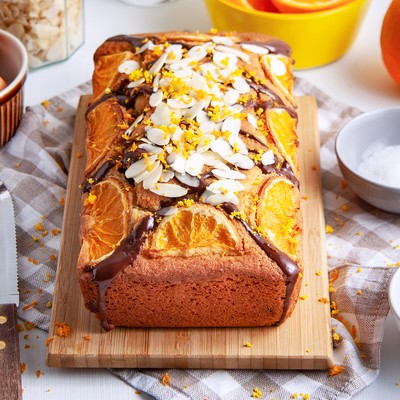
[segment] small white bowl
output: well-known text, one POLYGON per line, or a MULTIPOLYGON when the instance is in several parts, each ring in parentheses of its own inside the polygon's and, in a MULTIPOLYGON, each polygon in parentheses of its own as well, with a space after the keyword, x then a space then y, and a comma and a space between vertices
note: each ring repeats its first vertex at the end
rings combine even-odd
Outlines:
POLYGON ((384 109, 363 114, 355 118, 344 126, 338 134, 336 139, 335 148, 339 166, 345 179, 352 190, 360 197, 367 202, 383 210, 394 213, 400 213, 400 187, 392 186, 376 182, 363 176, 358 172, 358 168, 366 153, 370 153, 372 149, 381 149, 390 146, 400 146, 400 108, 392 108, 390 109, 384 109))
POLYGON ((391 311, 397 327, 400 332, 400 267, 395 273, 392 278, 389 287, 389 299, 391 311))

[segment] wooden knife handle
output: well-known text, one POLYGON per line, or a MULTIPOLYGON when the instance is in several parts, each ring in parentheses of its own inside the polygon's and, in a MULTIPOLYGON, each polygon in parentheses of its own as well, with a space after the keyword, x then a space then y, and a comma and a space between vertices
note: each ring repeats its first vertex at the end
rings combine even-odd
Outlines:
POLYGON ((15 304, 4 304, 0 306, 0 386, 1 398, 12 400, 22 400, 22 392, 20 366, 20 359, 18 333, 18 322, 15 304))

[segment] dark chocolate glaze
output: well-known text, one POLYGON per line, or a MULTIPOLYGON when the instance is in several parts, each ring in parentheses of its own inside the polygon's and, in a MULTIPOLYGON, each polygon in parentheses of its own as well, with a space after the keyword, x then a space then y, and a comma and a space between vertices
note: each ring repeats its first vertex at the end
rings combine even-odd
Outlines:
POLYGON ((274 164, 266 165, 265 166, 261 163, 257 164, 257 166, 261 169, 264 174, 268 174, 275 173, 284 177, 291 181, 296 188, 299 189, 300 185, 298 178, 295 175, 290 165, 285 160, 279 167, 279 164, 276 155, 275 157, 275 162, 274 164))
POLYGON ((106 292, 110 284, 119 273, 127 267, 133 264, 139 255, 142 246, 146 240, 149 233, 155 229, 157 225, 157 216, 150 215, 145 217, 131 235, 124 239, 111 255, 102 261, 92 270, 93 280, 98 286, 98 301, 99 315, 102 326, 107 332, 115 327, 108 323, 106 313, 106 292))
POLYGON ((110 169, 114 167, 116 163, 115 159, 110 159, 105 161, 95 173, 87 179, 86 180, 82 185, 82 192, 84 193, 90 191, 92 187, 103 179, 110 169), (94 180, 90 183, 89 181, 94 180))
POLYGON ((123 35, 118 35, 111 37, 106 40, 108 42, 126 42, 130 44, 133 53, 134 53, 139 46, 139 48, 145 43, 143 42, 147 39, 154 41, 152 42, 157 42, 161 39, 155 36, 146 37, 142 37, 131 35, 125 35, 121 34, 123 35))
POLYGON ((268 49, 270 53, 275 54, 281 54, 290 57, 292 53, 292 50, 289 45, 284 42, 277 39, 271 39, 271 40, 267 42, 249 41, 244 41, 239 43, 242 44, 251 44, 259 46, 268 49))
MULTIPOLYGON (((289 256, 278 249, 259 234, 253 230, 251 228, 244 220, 237 218, 242 224, 253 239, 257 244, 266 254, 270 258, 278 265, 286 276, 286 294, 284 302, 283 312, 280 320, 277 324, 281 323, 286 318, 290 302, 290 298, 293 292, 300 270, 298 266, 289 256)), ((230 215, 232 213, 239 210, 233 203, 223 203, 221 205, 225 212, 230 215)))

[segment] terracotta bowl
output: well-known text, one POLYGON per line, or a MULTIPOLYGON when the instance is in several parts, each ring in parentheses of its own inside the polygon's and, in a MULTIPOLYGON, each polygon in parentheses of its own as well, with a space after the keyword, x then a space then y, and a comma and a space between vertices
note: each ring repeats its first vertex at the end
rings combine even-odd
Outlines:
POLYGON ((17 38, 4 30, 0 30, 0 76, 5 82, 7 86, 0 89, 0 147, 4 146, 11 138, 18 128, 23 112, 23 88, 26 78, 28 70, 28 56, 24 46, 17 38))

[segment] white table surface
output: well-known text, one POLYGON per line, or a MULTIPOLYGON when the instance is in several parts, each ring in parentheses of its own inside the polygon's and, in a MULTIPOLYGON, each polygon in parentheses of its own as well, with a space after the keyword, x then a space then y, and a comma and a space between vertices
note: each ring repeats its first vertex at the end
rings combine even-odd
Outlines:
MULTIPOLYGON (((106 38, 116 34, 172 30, 191 30, 208 31, 212 25, 203 1, 199 0, 178 0, 166 6, 146 9, 130 6, 115 0, 86 0, 85 9, 85 19, 86 35, 85 43, 69 60, 31 72, 25 85, 26 105, 33 105, 69 89, 90 79, 92 68, 92 56, 95 50, 106 38)), ((390 0, 373 0, 361 30, 351 49, 341 60, 326 66, 314 69, 296 72, 297 76, 304 77, 332 96, 366 111, 386 107, 400 106, 400 87, 390 79, 382 63, 379 44, 379 37, 382 20, 390 0)), ((35 329, 28 332, 23 332, 20 337, 21 359, 27 367, 22 377, 24 392, 24 400, 69 400, 92 399, 101 400, 150 399, 142 394, 137 394, 133 388, 116 378, 106 370, 84 369, 50 369, 44 366, 46 332, 35 329), (38 379, 36 371, 44 372, 38 379), (29 335, 29 339, 24 339, 25 334, 29 335), (26 350, 25 345, 31 346, 26 350)), ((385 323, 381 373, 373 384, 353 398, 357 400, 377 399, 383 397, 387 399, 400 399, 400 335, 390 315, 385 323)))

